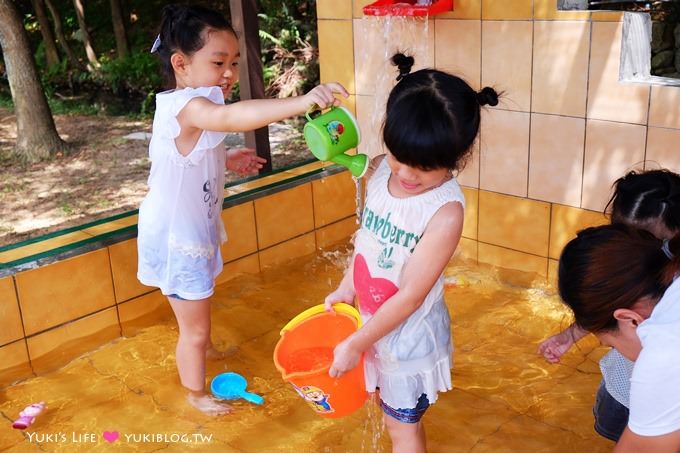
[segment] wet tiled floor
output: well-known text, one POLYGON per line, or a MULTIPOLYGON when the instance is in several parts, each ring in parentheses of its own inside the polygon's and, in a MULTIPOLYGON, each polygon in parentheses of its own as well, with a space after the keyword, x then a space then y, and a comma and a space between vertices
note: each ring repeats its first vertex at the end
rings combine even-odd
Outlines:
MULTIPOLYGON (((348 256, 345 246, 332 252, 322 252, 258 274, 239 276, 217 287, 213 305, 213 339, 218 347, 236 349, 225 361, 208 362, 208 377, 230 369, 247 377, 250 390, 263 395, 266 401, 261 407, 238 401, 232 414, 218 418, 205 417, 186 404, 175 369, 174 352, 177 330, 174 322, 142 329, 136 336, 117 340, 76 360, 59 370, 0 390, 0 451, 19 452, 153 451, 250 452, 390 452, 389 436, 381 429, 381 414, 371 402, 355 414, 338 420, 322 419, 313 412, 281 378, 271 358, 281 327, 301 310, 321 302, 342 276, 342 267, 348 256), (27 404, 44 400, 49 407, 26 432, 12 429, 11 422, 27 404)), ((553 290, 543 280, 520 273, 483 268, 454 260, 448 270, 447 302, 452 315, 455 347, 453 376, 454 390, 443 395, 424 417, 430 452, 609 452, 614 445, 593 432, 591 408, 600 377, 596 360, 606 351, 589 337, 566 355, 560 365, 550 365, 535 353, 540 340, 570 323, 553 290)))

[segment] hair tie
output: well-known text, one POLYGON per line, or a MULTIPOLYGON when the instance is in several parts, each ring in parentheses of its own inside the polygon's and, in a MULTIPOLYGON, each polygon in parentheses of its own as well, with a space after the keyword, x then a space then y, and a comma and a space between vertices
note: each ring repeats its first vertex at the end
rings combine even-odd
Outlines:
POLYGON ((160 34, 155 38, 155 40, 151 48, 150 53, 153 53, 157 51, 161 45, 160 34))
POLYGON ((666 256, 669 260, 673 260, 676 258, 675 257, 674 253, 670 251, 669 245, 669 241, 668 239, 664 239, 662 243, 662 245, 661 249, 666 256))

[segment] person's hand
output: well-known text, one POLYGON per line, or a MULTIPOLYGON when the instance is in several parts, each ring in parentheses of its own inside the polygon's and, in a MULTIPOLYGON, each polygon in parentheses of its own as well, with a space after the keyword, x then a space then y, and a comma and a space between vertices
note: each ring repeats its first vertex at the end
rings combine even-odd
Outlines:
POLYGON ((332 82, 330 83, 320 84, 308 92, 303 97, 307 111, 315 105, 322 109, 324 109, 328 107, 340 105, 340 100, 335 97, 333 93, 337 93, 346 98, 350 96, 345 88, 339 83, 332 82))
POLYGON ((340 287, 328 295, 325 299, 324 303, 326 311, 331 311, 334 304, 343 302, 353 306, 354 304, 355 291, 351 288, 346 288, 340 287))
POLYGON ((574 338, 570 330, 565 330, 565 331, 550 337, 541 343, 539 346, 538 352, 550 363, 558 363, 561 357, 574 343, 574 338))
POLYGON ((256 174, 263 166, 267 162, 266 159, 257 156, 255 149, 243 148, 231 148, 227 150, 226 159, 226 168, 239 174, 244 175, 249 175, 256 174))
POLYGON ((362 351, 359 351, 353 348, 351 339, 353 338, 351 336, 336 346, 334 350, 334 359, 329 371, 329 375, 334 378, 338 378, 350 371, 357 366, 361 358, 362 351))

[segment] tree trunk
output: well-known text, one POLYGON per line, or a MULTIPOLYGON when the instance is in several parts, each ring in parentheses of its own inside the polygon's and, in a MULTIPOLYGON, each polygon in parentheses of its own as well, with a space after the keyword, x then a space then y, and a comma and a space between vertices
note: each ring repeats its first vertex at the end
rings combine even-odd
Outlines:
POLYGON ((69 45, 63 33, 61 18, 59 12, 54 5, 51 0, 44 0, 49 10, 53 20, 55 30, 55 34, 60 45, 67 56, 72 67, 78 69, 82 69, 83 67, 69 45))
POLYGON ((128 46, 122 5, 120 0, 110 0, 110 5, 112 13, 112 20, 117 50, 118 58, 125 58, 129 52, 128 46))
POLYGON ((98 69, 100 65, 95 52, 91 44, 91 40, 85 19, 85 11, 81 0, 73 0, 81 34, 82 41, 84 45, 90 68, 92 70, 98 69))
POLYGON ((44 0, 31 0, 34 9, 38 20, 43 41, 45 47, 46 61, 48 67, 55 65, 59 62, 59 57, 51 25, 48 19, 45 7, 44 0))
POLYGON ((0 0, 0 41, 5 61, 11 94, 17 120, 17 135, 16 152, 27 161, 32 162, 48 157, 64 149, 65 144, 58 135, 47 101, 41 86, 34 59, 29 45, 29 41, 20 16, 14 5, 12 0, 0 0))

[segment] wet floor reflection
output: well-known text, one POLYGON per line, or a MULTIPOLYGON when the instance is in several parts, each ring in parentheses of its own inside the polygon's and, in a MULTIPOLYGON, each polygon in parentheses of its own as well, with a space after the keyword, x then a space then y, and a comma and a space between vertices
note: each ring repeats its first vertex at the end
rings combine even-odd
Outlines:
MULTIPOLYGON (((346 248, 301 259, 258 275, 238 277, 218 287, 213 304, 213 339, 219 348, 237 347, 227 359, 208 363, 208 377, 230 369, 247 377, 250 390, 264 396, 266 403, 262 407, 243 402, 234 402, 235 413, 221 418, 204 417, 184 402, 173 361, 177 327, 172 323, 150 327, 129 338, 120 339, 78 359, 58 371, 29 380, 0 391, 0 451, 21 452, 149 451, 254 452, 390 452, 389 440, 382 429, 379 410, 371 403, 349 418, 331 420, 319 418, 280 377, 271 359, 281 326, 303 309, 322 302, 326 294, 339 282, 347 255, 346 248), (49 407, 26 432, 12 429, 11 422, 27 404, 44 400, 49 407)), ((614 444, 597 436, 592 429, 591 407, 600 377, 597 362, 605 351, 590 337, 565 356, 561 365, 550 365, 535 354, 539 341, 570 323, 552 290, 543 281, 524 274, 472 266, 454 261, 448 270, 447 302, 452 313, 455 348, 452 392, 444 394, 425 416, 429 452, 609 452, 614 444)))

